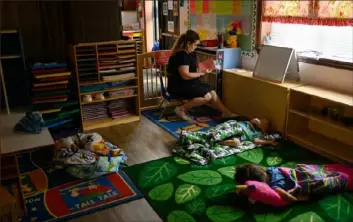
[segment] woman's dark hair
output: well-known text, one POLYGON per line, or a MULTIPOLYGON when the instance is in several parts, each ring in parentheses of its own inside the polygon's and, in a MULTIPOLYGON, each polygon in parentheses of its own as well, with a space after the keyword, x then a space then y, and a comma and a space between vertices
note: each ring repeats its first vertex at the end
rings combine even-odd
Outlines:
POLYGON ((177 52, 183 50, 185 50, 187 46, 187 44, 192 44, 199 40, 200 40, 199 34, 196 32, 192 30, 188 30, 187 32, 178 37, 178 38, 174 44, 172 50, 171 54, 173 55, 177 52))
POLYGON ((255 181, 263 182, 267 183, 268 178, 266 173, 265 172, 261 167, 254 164, 244 164, 236 167, 236 172, 234 178, 237 185, 241 185, 245 184, 245 182, 250 180, 255 181))

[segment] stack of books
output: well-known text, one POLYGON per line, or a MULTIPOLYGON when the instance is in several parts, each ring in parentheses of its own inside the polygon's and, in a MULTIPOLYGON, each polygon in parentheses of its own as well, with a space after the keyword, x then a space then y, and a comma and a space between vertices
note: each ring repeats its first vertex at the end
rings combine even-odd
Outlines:
POLYGON ((68 69, 67 63, 36 63, 31 67, 32 81, 32 110, 41 112, 46 125, 48 127, 52 134, 59 132, 67 128, 76 130, 79 126, 79 113, 80 115, 79 103, 76 96, 75 90, 71 90, 74 86, 71 73, 68 69))
POLYGON ((110 115, 113 119, 118 119, 123 117, 130 116, 131 115, 129 111, 129 106, 126 100, 114 100, 116 101, 109 102, 108 105, 108 111, 110 115))

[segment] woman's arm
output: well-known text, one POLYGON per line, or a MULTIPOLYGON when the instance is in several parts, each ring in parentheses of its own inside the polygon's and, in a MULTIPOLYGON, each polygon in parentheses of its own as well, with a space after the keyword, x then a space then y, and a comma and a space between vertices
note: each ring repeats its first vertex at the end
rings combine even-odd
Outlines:
POLYGON ((206 74, 204 73, 193 73, 189 72, 189 66, 187 65, 181 65, 183 66, 179 66, 178 70, 182 79, 187 80, 198 78, 206 74))
POLYGON ((290 194, 284 190, 280 188, 274 188, 275 191, 280 195, 282 199, 289 203, 298 201, 298 199, 290 194))

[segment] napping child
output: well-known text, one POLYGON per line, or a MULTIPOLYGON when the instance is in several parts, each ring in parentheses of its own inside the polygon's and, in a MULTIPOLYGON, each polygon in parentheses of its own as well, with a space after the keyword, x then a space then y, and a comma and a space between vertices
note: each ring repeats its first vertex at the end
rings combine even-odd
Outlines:
MULTIPOLYGON (((238 187, 240 185, 248 184, 248 181, 255 181, 265 183, 276 192, 285 203, 290 203, 298 201, 307 201, 311 195, 326 194, 334 192, 353 191, 353 169, 344 165, 339 164, 317 165, 298 164, 294 169, 282 167, 270 167, 266 168, 253 164, 244 164, 236 167, 235 181, 238 187)), ((268 192, 272 192, 270 189, 268 192)), ((272 201, 267 201, 268 203, 272 201)))
POLYGON ((236 147, 240 145, 242 141, 251 141, 255 143, 253 144, 260 145, 277 145, 276 139, 277 140, 281 138, 281 137, 279 133, 270 133, 271 126, 270 121, 266 119, 261 119, 255 118, 249 121, 238 121, 238 123, 242 129, 242 133, 232 138, 222 141, 221 144, 236 147))
POLYGON ((272 134, 268 134, 269 128, 269 121, 257 119, 254 119, 250 121, 241 121, 231 120, 218 125, 206 131, 198 131, 194 132, 182 131, 179 138, 177 148, 173 152, 198 164, 203 165, 207 164, 209 160, 223 157, 231 155, 255 148, 258 145, 263 145, 276 144, 275 140, 282 138, 279 133, 272 134))

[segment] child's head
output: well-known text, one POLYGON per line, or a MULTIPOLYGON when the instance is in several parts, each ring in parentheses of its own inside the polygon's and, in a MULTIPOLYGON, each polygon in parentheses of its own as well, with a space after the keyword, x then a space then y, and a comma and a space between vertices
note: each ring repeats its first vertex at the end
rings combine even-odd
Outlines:
POLYGON ((245 184, 245 182, 250 180, 255 181, 268 183, 268 176, 266 172, 266 170, 259 166, 254 164, 242 164, 244 165, 240 165, 236 166, 236 172, 234 178, 237 185, 241 185, 245 184))
POLYGON ((269 120, 265 119, 261 119, 255 118, 250 121, 252 125, 256 128, 257 128, 261 130, 263 134, 265 134, 270 131, 271 124, 269 120))

